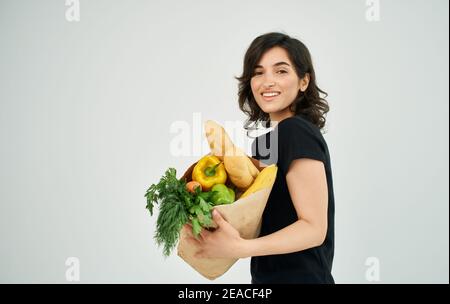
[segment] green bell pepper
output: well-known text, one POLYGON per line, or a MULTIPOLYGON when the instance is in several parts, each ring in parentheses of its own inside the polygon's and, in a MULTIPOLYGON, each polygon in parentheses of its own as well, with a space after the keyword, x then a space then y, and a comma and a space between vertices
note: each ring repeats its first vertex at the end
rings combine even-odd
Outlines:
POLYGON ((233 189, 229 188, 223 184, 217 184, 212 187, 211 191, 212 193, 211 197, 211 201, 214 205, 229 204, 233 203, 235 199, 235 193, 233 189))

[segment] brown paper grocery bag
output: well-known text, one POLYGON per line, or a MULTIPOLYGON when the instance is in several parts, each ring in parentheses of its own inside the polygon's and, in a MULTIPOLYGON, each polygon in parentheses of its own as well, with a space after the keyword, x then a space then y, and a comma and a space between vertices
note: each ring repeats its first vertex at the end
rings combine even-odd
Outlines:
MULTIPOLYGON (((260 231, 262 215, 274 183, 270 187, 262 189, 244 198, 238 200, 231 204, 219 205, 215 207, 220 213, 232 226, 238 230, 241 236, 246 239, 250 239, 258 237, 260 231)), ((186 236, 183 230, 180 233, 180 239, 178 245, 178 255, 198 272, 205 277, 212 280, 224 274, 238 259, 206 258, 198 258, 194 257, 196 247, 185 241, 186 236)), ((187 181, 191 181, 192 170, 196 164, 195 162, 184 174, 182 178, 187 181)), ((251 158, 252 161, 260 171, 264 168, 258 160, 251 158)))

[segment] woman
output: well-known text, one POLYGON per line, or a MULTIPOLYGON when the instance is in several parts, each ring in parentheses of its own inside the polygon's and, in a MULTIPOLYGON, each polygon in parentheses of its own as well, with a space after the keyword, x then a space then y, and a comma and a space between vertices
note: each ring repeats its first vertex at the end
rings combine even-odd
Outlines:
MULTIPOLYGON (((241 238, 237 230, 227 223, 217 211, 213 212, 213 217, 219 228, 212 232, 204 229, 197 240, 191 236, 190 241, 198 246, 197 256, 202 257, 244 258, 251 257, 251 267, 252 283, 335 283, 331 273, 334 251, 334 199, 330 158, 327 145, 320 131, 325 125, 324 115, 329 109, 327 103, 319 94, 324 92, 318 88, 310 54, 305 45, 298 40, 281 33, 269 33, 258 37, 253 41, 245 55, 243 75, 239 78, 239 107, 249 116, 248 123, 263 122, 273 127, 272 131, 257 138, 252 145, 254 157, 267 164, 276 163, 278 167, 278 173, 263 215, 261 230, 259 238, 249 240, 241 238), (263 155, 259 152, 265 149, 269 143, 268 155, 263 155)), ((185 227, 187 233, 191 231, 190 227, 185 227)))

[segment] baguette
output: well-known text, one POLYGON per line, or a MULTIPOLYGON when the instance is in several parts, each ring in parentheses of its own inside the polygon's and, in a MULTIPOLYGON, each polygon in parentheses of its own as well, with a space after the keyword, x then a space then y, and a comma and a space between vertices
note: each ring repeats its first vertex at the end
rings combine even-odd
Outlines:
POLYGON ((224 160, 224 156, 227 150, 231 149, 235 146, 222 126, 211 120, 208 120, 205 124, 205 131, 206 135, 212 154, 219 158, 222 162, 224 160))
POLYGON ((212 153, 224 162, 225 169, 232 183, 237 187, 241 189, 246 189, 252 184, 258 175, 259 171, 244 151, 235 146, 222 126, 213 121, 208 120, 205 125, 206 136, 212 153))

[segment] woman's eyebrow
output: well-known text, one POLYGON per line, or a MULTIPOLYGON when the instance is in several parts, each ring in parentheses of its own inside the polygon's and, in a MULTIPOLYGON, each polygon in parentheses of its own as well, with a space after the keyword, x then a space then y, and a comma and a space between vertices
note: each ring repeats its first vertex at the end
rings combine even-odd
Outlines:
MULTIPOLYGON (((277 63, 276 63, 273 65, 274 67, 282 65, 285 65, 290 66, 288 63, 284 62, 279 62, 277 63)), ((256 65, 255 68, 262 68, 264 67, 260 65, 256 65)))

